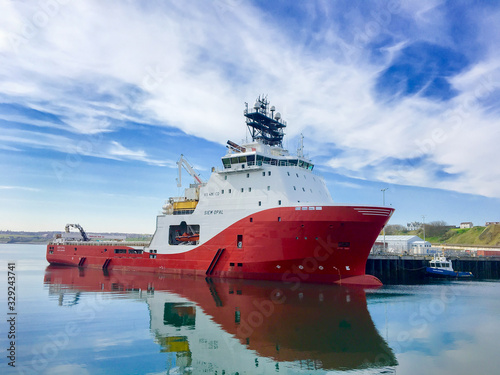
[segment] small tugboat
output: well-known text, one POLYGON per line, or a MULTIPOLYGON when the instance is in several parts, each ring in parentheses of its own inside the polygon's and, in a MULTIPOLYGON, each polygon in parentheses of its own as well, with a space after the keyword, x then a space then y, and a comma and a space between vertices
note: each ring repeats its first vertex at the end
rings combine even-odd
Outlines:
POLYGON ((430 266, 426 268, 426 272, 429 276, 445 278, 472 278, 473 276, 472 272, 455 271, 452 266, 452 262, 442 255, 438 257, 434 257, 430 262, 430 266))

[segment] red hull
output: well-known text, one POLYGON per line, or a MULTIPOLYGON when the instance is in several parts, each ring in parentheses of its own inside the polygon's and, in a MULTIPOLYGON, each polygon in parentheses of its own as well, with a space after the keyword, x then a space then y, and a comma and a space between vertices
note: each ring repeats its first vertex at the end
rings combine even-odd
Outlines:
POLYGON ((104 245, 95 242, 89 243, 82 242, 67 244, 50 243, 47 248, 48 263, 88 267, 115 269, 124 269, 192 275, 208 275, 214 277, 279 280, 298 285, 301 282, 339 283, 376 286, 382 283, 374 277, 365 274, 366 259, 375 240, 392 213, 394 209, 378 207, 336 206, 323 206, 321 210, 309 210, 292 207, 275 208, 255 213, 233 224, 206 242, 191 250, 176 254, 160 254, 145 252, 141 254, 129 253, 134 248, 118 244, 104 245), (115 253, 115 249, 126 250, 126 253, 115 253))

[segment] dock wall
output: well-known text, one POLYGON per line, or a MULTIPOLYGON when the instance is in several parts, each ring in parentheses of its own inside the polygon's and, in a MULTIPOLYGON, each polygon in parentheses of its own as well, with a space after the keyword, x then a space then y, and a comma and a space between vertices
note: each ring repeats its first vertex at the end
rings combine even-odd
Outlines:
MULTIPOLYGON (((367 261, 366 268, 366 273, 378 277, 384 284, 406 283, 410 283, 422 281, 428 277, 425 273, 425 269, 428 265, 431 258, 422 256, 417 256, 405 255, 401 256, 395 255, 370 255, 367 261)), ((473 272, 475 280, 488 279, 500 279, 500 258, 462 257, 458 258, 448 257, 452 262, 453 268, 458 271, 473 272)))

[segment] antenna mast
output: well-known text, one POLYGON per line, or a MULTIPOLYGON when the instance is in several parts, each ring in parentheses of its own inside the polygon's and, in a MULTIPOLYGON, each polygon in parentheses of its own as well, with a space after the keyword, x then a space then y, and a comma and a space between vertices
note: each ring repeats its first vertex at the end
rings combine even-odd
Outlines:
POLYGON ((256 101, 253 108, 254 112, 249 112, 247 102, 244 114, 247 119, 245 120, 253 141, 258 141, 271 146, 276 146, 283 147, 284 128, 286 127, 286 121, 281 120, 281 115, 278 111, 276 114, 274 105, 269 108, 269 102, 265 96, 259 96, 256 101))
POLYGON ((303 143, 304 137, 302 133, 301 133, 300 137, 300 141, 299 146, 297 150, 297 156, 300 157, 304 157, 303 149, 304 149, 303 143))

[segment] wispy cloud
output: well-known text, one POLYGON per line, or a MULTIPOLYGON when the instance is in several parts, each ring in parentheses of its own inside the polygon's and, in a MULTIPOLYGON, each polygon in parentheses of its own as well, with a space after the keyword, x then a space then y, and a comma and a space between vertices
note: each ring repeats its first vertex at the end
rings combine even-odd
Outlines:
POLYGON ((17 190, 33 192, 38 192, 41 190, 37 188, 36 188, 21 186, 10 186, 2 185, 4 186, 0 186, 0 189, 5 190, 17 190))
MULTIPOLYGON (((347 2, 329 5, 323 2, 293 5, 287 14, 279 13, 279 2, 262 9, 253 3, 228 1, 187 3, 161 2, 145 5, 139 2, 66 2, 51 14, 43 26, 35 26, 32 34, 25 35, 26 26, 33 23, 33 15, 40 10, 38 3, 9 2, 0 18, 4 23, 0 36, 0 96, 4 102, 11 102, 57 116, 68 130, 76 134, 94 134, 117 131, 129 121, 180 128, 185 133, 222 144, 228 139, 241 140, 245 135, 241 111, 243 102, 253 100, 258 93, 266 92, 288 122, 287 134, 292 138, 303 132, 308 133, 307 147, 317 148, 310 153, 330 156, 327 165, 336 172, 359 178, 476 193, 500 198, 500 176, 490 164, 500 137, 496 127, 498 117, 492 97, 500 88, 500 56, 496 47, 500 33, 492 34, 487 30, 498 30, 494 15, 500 14, 498 7, 477 5, 472 7, 435 1, 415 2, 379 2, 358 7, 347 2), (459 38, 454 34, 458 23, 464 26, 459 38), (418 165, 410 162, 417 159, 423 160, 418 165)), ((154 165, 174 165, 148 154, 145 148, 128 146, 120 140, 105 144, 104 151, 93 150, 92 155, 123 160, 135 160, 154 165)), ((12 115, 5 120, 30 122, 36 126, 59 127, 63 125, 29 116, 13 119, 12 115)), ((34 148, 50 139, 26 137, 34 148)))
POLYGON ((160 166, 164 166, 175 167, 175 162, 169 161, 163 161, 151 159, 144 150, 139 149, 135 150, 130 149, 125 147, 116 141, 112 141, 108 153, 109 157, 114 157, 120 160, 124 160, 125 159, 142 161, 152 165, 160 166))

